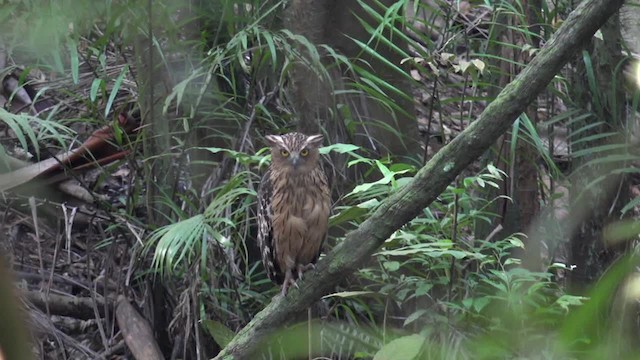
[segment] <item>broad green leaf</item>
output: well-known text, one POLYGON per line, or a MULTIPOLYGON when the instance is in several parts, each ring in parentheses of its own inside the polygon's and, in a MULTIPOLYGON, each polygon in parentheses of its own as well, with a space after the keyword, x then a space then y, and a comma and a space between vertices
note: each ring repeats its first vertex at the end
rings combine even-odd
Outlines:
POLYGON ((322 154, 327 154, 332 151, 334 152, 341 153, 347 153, 355 151, 359 149, 359 147, 351 144, 336 143, 328 146, 322 147, 318 150, 322 154))
POLYGON ((416 359, 420 353, 426 339, 420 335, 415 334, 396 339, 386 344, 381 350, 377 352, 373 359, 374 360, 400 360, 398 359, 409 360, 416 359))
POLYGON ((636 220, 625 220, 614 223, 607 225, 603 231, 603 240, 606 245, 610 246, 614 244, 618 244, 624 241, 629 241, 637 238, 640 233, 640 222, 636 220))
POLYGON ((423 282, 417 286, 415 293, 415 296, 420 296, 427 295, 434 285, 431 283, 423 282))
POLYGON ((412 323, 422 316, 428 312, 429 311, 425 309, 421 309, 414 312, 410 315, 409 315, 405 321, 404 320, 403 326, 406 326, 412 323))
POLYGON ((206 330, 221 348, 226 347, 234 337, 235 333, 223 324, 217 321, 213 320, 203 320, 202 322, 206 330))
POLYGON ((400 262, 396 261, 387 261, 382 263, 384 268, 389 271, 392 272, 397 271, 399 268, 400 270, 400 262))

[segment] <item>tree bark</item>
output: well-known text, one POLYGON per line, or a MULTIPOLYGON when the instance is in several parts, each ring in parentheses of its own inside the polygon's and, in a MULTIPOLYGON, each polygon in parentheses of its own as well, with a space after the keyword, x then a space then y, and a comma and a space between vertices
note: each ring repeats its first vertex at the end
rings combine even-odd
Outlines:
MULTIPOLYGON (((510 180, 515 183, 513 196, 516 206, 513 210, 518 212, 517 230, 511 233, 520 232, 530 235, 537 230, 532 228, 540 212, 538 182, 539 169, 537 165, 539 161, 539 155, 534 145, 524 140, 522 135, 517 144, 515 157, 516 177, 510 180)), ((525 249, 516 248, 513 253, 522 260, 523 267, 532 271, 541 271, 543 267, 541 256, 542 245, 540 236, 528 236, 525 240, 525 249)), ((537 48, 540 44, 540 39, 537 35, 541 33, 541 22, 540 14, 542 7, 541 0, 529 0, 526 4, 526 23, 520 26, 527 26, 530 32, 535 35, 531 37, 532 45, 537 48)), ((538 102, 536 98, 528 108, 526 114, 534 125, 538 125, 538 102)), ((530 56, 525 50, 519 54, 520 61, 527 63, 530 56)))
MULTIPOLYGON (((624 243, 617 246, 604 243, 603 230, 608 224, 618 220, 622 209, 630 199, 628 182, 625 175, 614 175, 614 167, 625 165, 608 163, 600 164, 591 162, 611 153, 596 152, 576 160, 573 166, 580 170, 572 175, 571 204, 572 213, 581 212, 580 208, 587 204, 587 210, 580 225, 572 235, 570 246, 570 263, 576 266, 569 276, 570 288, 573 293, 582 293, 601 276, 624 250, 624 243), (607 180, 595 187, 589 183, 602 174, 612 174, 607 180)), ((584 109, 591 109, 596 114, 581 122, 574 124, 574 131, 601 121, 606 124, 580 132, 578 136, 572 136, 570 145, 573 152, 610 143, 610 139, 584 142, 589 136, 615 130, 624 132, 625 116, 625 97, 622 81, 613 81, 622 78, 622 68, 617 66, 623 61, 619 17, 614 15, 601 29, 605 41, 593 39, 593 49, 589 51, 597 89, 594 94, 586 79, 587 68, 580 55, 573 80, 579 85, 572 87, 583 91, 572 94, 575 102, 584 109)))
POLYGON ((368 220, 362 223, 359 228, 347 234, 346 240, 319 262, 315 271, 310 271, 299 284, 299 289, 292 289, 286 297, 278 296, 245 327, 235 337, 215 359, 249 359, 267 339, 269 335, 286 324, 292 315, 305 311, 311 304, 322 296, 331 292, 338 281, 361 266, 384 242, 392 233, 418 215, 454 180, 456 176, 493 144, 496 138, 508 130, 514 120, 547 85, 566 62, 572 58, 610 16, 619 9, 624 0, 588 0, 581 3, 571 14, 546 45, 516 79, 508 85, 474 122, 448 145, 443 148, 418 172, 412 181, 385 200, 368 220))
MULTIPOLYGON (((334 96, 332 86, 338 89, 345 89, 347 83, 353 80, 345 69, 335 69, 331 72, 332 80, 321 78, 306 64, 298 64, 293 65, 291 90, 292 101, 299 119, 297 130, 303 133, 312 134, 324 129, 332 136, 341 133, 333 122, 344 119, 336 107, 338 102, 348 106, 350 114, 357 125, 352 138, 354 143, 377 153, 411 157, 417 153, 419 148, 419 136, 417 123, 414 112, 414 105, 410 98, 404 98, 392 92, 388 96, 402 111, 389 109, 370 97, 363 94, 334 96)), ((295 33, 303 36, 316 46, 325 43, 340 53, 351 59, 357 59, 371 66, 370 70, 397 89, 409 94, 411 89, 408 81, 389 69, 387 62, 400 66, 403 56, 392 48, 379 41, 369 44, 384 61, 365 53, 353 39, 368 43, 372 36, 360 22, 359 18, 369 23, 378 22, 355 0, 291 0, 285 15, 285 27, 295 33)), ((406 48, 406 42, 401 38, 386 31, 382 34, 400 48, 406 48)), ((378 4, 372 7, 381 12, 397 2, 393 0, 381 0, 378 4)), ((309 53, 301 46, 300 51, 303 56, 309 58, 309 53)), ((327 59, 326 53, 319 49, 321 56, 327 59)), ((400 30, 401 24, 394 25, 400 30)))
POLYGON ((170 208, 162 201, 156 199, 164 194, 170 193, 171 185, 177 177, 168 155, 171 148, 171 132, 169 119, 162 113, 163 99, 166 99, 173 86, 169 74, 161 61, 160 50, 153 41, 161 35, 158 23, 163 20, 160 16, 159 5, 154 5, 153 0, 146 0, 145 5, 146 18, 139 18, 139 21, 145 21, 144 26, 141 22, 140 26, 145 28, 146 32, 138 35, 134 42, 136 78, 138 84, 139 98, 141 113, 141 127, 146 129, 143 138, 144 154, 164 154, 144 161, 145 167, 144 177, 146 188, 147 223, 159 226, 166 225, 170 208))
MULTIPOLYGON (((330 88, 327 83, 327 79, 323 79, 310 68, 308 64, 300 63, 294 63, 292 71, 291 94, 296 113, 299 118, 297 130, 306 134, 317 134, 323 127, 322 120, 330 119, 332 111, 332 104, 330 98, 330 88)), ((285 27, 294 33, 303 36, 316 46, 324 42, 325 25, 328 12, 327 7, 327 0, 296 0, 291 1, 285 15, 285 27)), ((311 56, 303 46, 299 46, 299 50, 308 60, 311 56)))

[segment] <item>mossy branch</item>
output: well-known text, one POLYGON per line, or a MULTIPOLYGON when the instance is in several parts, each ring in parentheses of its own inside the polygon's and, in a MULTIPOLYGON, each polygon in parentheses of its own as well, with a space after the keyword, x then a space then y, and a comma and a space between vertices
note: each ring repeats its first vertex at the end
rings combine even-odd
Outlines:
POLYGON ((573 58, 608 18, 620 8, 624 0, 584 0, 571 14, 549 41, 531 62, 498 96, 473 123, 450 143, 439 151, 416 175, 412 181, 385 200, 370 218, 361 224, 359 228, 347 234, 345 241, 338 246, 319 263, 315 271, 310 271, 300 283, 300 290, 292 289, 286 297, 278 296, 247 325, 235 337, 215 359, 248 359, 266 339, 284 325, 290 317, 303 311, 318 299, 332 291, 340 279, 358 269, 383 243, 390 235, 419 214, 454 180, 457 175, 491 146, 499 136, 506 132, 513 122, 548 84, 567 62, 573 58))

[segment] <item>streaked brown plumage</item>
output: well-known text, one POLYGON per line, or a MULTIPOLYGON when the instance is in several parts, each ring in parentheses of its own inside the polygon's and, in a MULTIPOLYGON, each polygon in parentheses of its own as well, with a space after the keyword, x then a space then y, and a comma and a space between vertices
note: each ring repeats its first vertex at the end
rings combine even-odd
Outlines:
POLYGON ((286 294, 289 286, 294 285, 297 279, 301 278, 304 272, 313 267, 318 258, 327 232, 330 209, 330 193, 326 176, 320 165, 318 148, 322 145, 323 135, 308 136, 298 133, 290 133, 283 135, 270 135, 266 137, 271 149, 272 162, 262 179, 258 193, 259 204, 258 213, 258 242, 261 249, 263 263, 270 279, 275 282, 282 285, 282 295, 286 294))

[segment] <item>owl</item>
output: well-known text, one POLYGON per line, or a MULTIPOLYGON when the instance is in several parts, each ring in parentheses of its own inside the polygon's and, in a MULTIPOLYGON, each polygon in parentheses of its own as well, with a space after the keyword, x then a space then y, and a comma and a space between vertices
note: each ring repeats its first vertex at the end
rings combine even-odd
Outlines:
POLYGON ((327 235, 328 223, 331 205, 330 192, 326 175, 321 167, 319 149, 323 141, 323 135, 308 136, 294 132, 282 135, 266 135, 271 150, 272 162, 262 178, 258 192, 258 241, 264 266, 270 279, 277 284, 282 284, 281 293, 284 296, 291 285, 297 286, 296 281, 302 277, 304 272, 312 268, 320 255, 322 245, 327 235))

